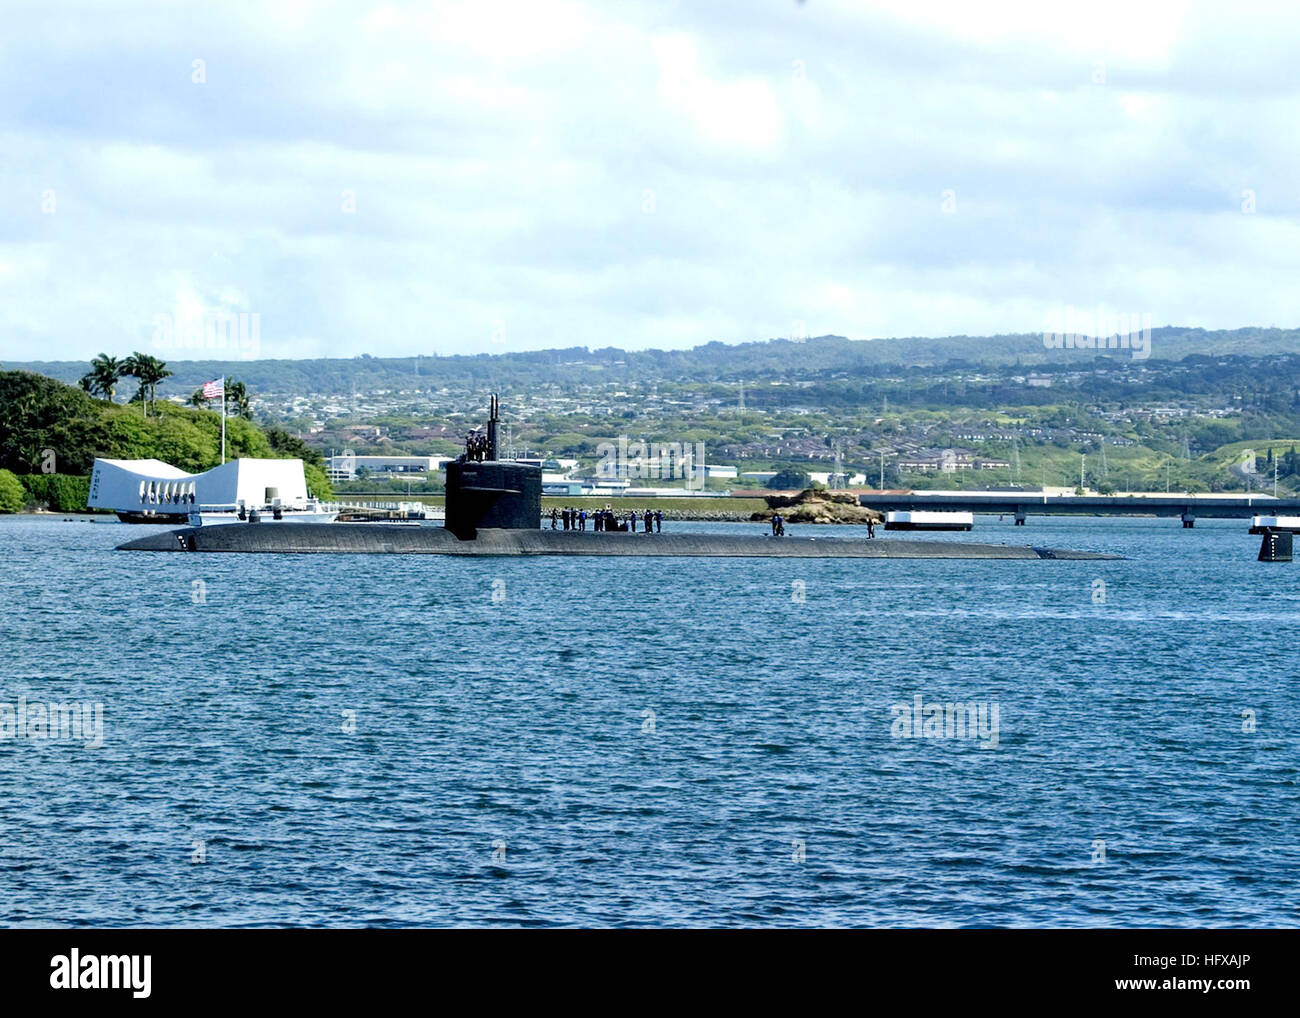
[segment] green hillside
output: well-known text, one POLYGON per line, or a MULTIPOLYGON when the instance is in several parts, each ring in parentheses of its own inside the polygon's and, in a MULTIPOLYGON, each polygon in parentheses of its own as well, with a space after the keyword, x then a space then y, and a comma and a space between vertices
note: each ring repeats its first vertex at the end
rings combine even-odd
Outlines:
MULTIPOLYGON (((712 342, 683 350, 623 350, 614 336, 605 348, 580 347, 465 355, 431 349, 412 351, 412 356, 299 359, 227 360, 199 358, 205 350, 182 351, 197 358, 168 362, 172 374, 157 385, 160 396, 185 395, 212 378, 238 376, 254 391, 349 394, 388 388, 461 387, 481 391, 490 389, 535 391, 540 386, 603 383, 704 383, 781 380, 879 373, 882 369, 963 363, 970 366, 1064 367, 1075 364, 1086 354, 1104 362, 1133 362, 1128 350, 1063 351, 1046 349, 1041 332, 1002 335, 898 338, 855 340, 829 335, 804 340, 778 339, 739 343, 712 342)), ((1251 327, 1224 331, 1163 325, 1150 330, 1151 360, 1173 362, 1196 356, 1208 358, 1281 355, 1300 352, 1300 329, 1251 327)), ((36 361, 12 365, 75 383, 86 368, 82 361, 36 361)))
POLYGON ((1258 461, 1264 461, 1270 452, 1277 458, 1285 457, 1292 449, 1300 450, 1300 438, 1288 439, 1259 439, 1248 441, 1242 441, 1226 444, 1207 455, 1205 459, 1224 467, 1238 464, 1249 450, 1254 450, 1258 461))

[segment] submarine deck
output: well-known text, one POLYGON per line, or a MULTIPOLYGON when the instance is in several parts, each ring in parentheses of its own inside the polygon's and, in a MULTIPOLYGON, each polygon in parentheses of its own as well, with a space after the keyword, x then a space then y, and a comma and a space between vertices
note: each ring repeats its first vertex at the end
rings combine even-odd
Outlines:
POLYGON ((319 553, 390 554, 434 554, 480 556, 552 556, 718 557, 1104 560, 1122 557, 1102 553, 1010 545, 995 545, 948 541, 755 536, 704 533, 642 534, 533 530, 480 530, 474 540, 462 541, 443 527, 388 527, 381 523, 273 524, 238 524, 182 529, 149 535, 120 545, 117 550, 174 552, 315 554, 319 553))

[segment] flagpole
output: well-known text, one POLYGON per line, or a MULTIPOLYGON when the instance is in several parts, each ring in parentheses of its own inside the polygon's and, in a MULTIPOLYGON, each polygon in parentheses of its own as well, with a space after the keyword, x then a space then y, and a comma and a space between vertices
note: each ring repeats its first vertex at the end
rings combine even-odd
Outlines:
POLYGON ((221 426, 221 461, 223 465, 226 461, 226 392, 225 377, 221 378, 222 393, 221 426))

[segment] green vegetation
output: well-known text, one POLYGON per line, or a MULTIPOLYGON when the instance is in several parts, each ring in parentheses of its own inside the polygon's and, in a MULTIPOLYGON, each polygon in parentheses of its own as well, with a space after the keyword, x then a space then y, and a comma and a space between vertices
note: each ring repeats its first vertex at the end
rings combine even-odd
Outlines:
POLYGON ((8 470, 0 469, 0 513, 14 513, 22 511, 27 499, 27 492, 16 476, 8 470))
MULTIPOLYGON (((783 339, 736 344, 711 343, 684 350, 624 350, 609 346, 600 348, 576 347, 485 355, 439 356, 428 350, 418 356, 293 359, 184 361, 174 364, 173 388, 183 395, 209 379, 239 374, 254 391, 348 394, 413 387, 536 392, 543 387, 612 383, 621 386, 670 381, 733 383, 740 378, 755 384, 778 380, 864 376, 915 367, 933 372, 936 366, 957 362, 971 366, 1071 370, 1097 361, 1139 367, 1194 358, 1221 360, 1226 356, 1264 357, 1294 353, 1300 346, 1300 329, 1256 328, 1211 331, 1175 326, 1151 329, 1151 360, 1134 360, 1127 350, 1046 350, 1041 333, 855 340, 829 335, 798 341, 783 339)), ((35 362, 23 366, 75 382, 66 362, 35 362)))
POLYGON ((46 508, 56 512, 86 512, 90 480, 89 476, 72 476, 57 474, 30 474, 18 478, 26 492, 25 504, 46 508))
POLYGON ((101 354, 92 359, 89 371, 80 378, 80 387, 90 395, 114 401, 117 383, 124 377, 134 377, 139 383, 138 390, 132 402, 140 402, 146 415, 156 404, 158 384, 174 374, 163 361, 151 355, 136 352, 121 360, 107 354, 101 354))
MULTIPOLYGON (((220 464, 220 413, 177 406, 167 402, 157 403, 151 415, 143 416, 133 409, 31 372, 0 371, 0 469, 23 476, 27 500, 40 502, 63 511, 84 508, 85 485, 96 457, 123 459, 156 458, 193 474, 220 464), (80 496, 80 506, 71 505, 80 496)), ((249 421, 235 416, 226 420, 228 458, 302 458, 311 493, 327 499, 333 496, 321 455, 282 430, 265 431, 249 421)), ((167 369, 154 366, 142 377, 140 399, 144 401, 149 393, 144 379, 167 369)))
MULTIPOLYGON (((852 342, 834 337, 729 346, 714 343, 688 351, 557 350, 472 357, 371 358, 304 361, 188 362, 175 366, 172 390, 236 370, 251 389, 258 418, 303 435, 315 450, 388 455, 457 454, 469 427, 482 419, 484 391, 502 392, 508 447, 526 455, 578 460, 581 472, 591 471, 602 442, 705 443, 707 462, 783 474, 774 487, 805 487, 804 478, 841 468, 868 486, 931 488, 1084 487, 1100 491, 1153 490, 1225 491, 1272 489, 1275 471, 1279 495, 1300 491, 1300 455, 1290 454, 1300 427, 1300 330, 1202 331, 1153 328, 1151 359, 1095 350, 1047 350, 1038 335, 852 342), (1257 452, 1253 473, 1241 463, 1247 449, 1257 452)), ((159 403, 155 415, 112 424, 123 443, 149 444, 175 424, 175 413, 159 403)), ((102 354, 82 384, 101 395, 111 392, 115 361, 102 354)), ((346 488, 405 496, 407 481, 364 478, 346 488)), ((755 489, 753 478, 711 479, 709 489, 755 489)), ((231 406, 248 413, 241 382, 229 382, 231 406)), ((10 467, 19 475, 33 472, 37 447, 10 467)), ((411 482, 411 495, 435 493, 438 484, 411 482)), ((210 463, 210 436, 196 458, 210 463)))
POLYGON ((91 370, 80 378, 81 387, 92 396, 98 396, 113 401, 117 384, 126 372, 126 366, 124 362, 106 354, 101 354, 91 360, 91 370))

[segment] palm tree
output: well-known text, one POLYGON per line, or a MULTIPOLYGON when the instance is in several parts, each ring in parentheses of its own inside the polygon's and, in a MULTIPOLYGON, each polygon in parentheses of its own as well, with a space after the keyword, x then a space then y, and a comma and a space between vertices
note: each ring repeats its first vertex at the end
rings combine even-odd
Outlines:
POLYGON ((157 384, 174 374, 171 370, 167 369, 165 362, 155 357, 150 357, 148 362, 149 372, 147 376, 150 390, 151 404, 156 407, 156 396, 157 384))
POLYGON ((106 354, 100 354, 91 361, 91 370, 80 379, 82 388, 92 395, 101 395, 110 401, 114 400, 116 385, 125 372, 125 364, 106 354))
MULTIPOLYGON (((122 365, 123 377, 140 378, 139 372, 141 368, 140 359, 146 355, 134 353, 123 360, 122 365)), ((140 401, 145 415, 147 416, 147 404, 145 398, 145 387, 142 381, 138 388, 136 396, 140 401)))
POLYGON ((228 380, 226 384, 225 396, 228 409, 236 416, 251 420, 250 404, 245 385, 242 381, 232 381, 228 380))
POLYGON ((117 384, 123 374, 123 367, 119 360, 106 354, 101 354, 92 360, 91 364, 92 372, 97 378, 101 391, 105 392, 109 401, 114 401, 117 384))
POLYGON ((124 363, 123 374, 136 378, 139 382, 139 394, 146 417, 150 404, 156 404, 156 388, 158 383, 173 374, 160 359, 146 354, 135 352, 124 363))

